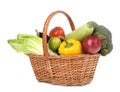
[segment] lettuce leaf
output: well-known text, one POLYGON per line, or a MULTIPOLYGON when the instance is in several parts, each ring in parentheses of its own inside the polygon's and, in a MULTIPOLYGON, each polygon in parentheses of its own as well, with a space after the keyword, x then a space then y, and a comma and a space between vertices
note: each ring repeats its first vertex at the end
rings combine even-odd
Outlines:
POLYGON ((34 54, 43 55, 43 51, 42 38, 32 35, 26 34, 18 34, 17 37, 17 39, 9 39, 8 42, 11 46, 11 47, 17 51, 18 52, 20 52, 26 54, 34 54))

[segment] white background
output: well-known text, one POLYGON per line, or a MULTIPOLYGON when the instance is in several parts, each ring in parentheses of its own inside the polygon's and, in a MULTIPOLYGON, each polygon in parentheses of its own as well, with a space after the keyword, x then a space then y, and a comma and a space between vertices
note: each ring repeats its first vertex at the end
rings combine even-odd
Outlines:
MULTIPOLYGON (((120 82, 120 59, 119 61, 120 44, 119 40, 120 38, 119 33, 120 35, 120 12, 119 14, 120 5, 119 0, 42 0, 0 0, 0 92, 41 92, 39 91, 48 92, 81 92, 120 92, 119 84, 120 82), (108 56, 104 57, 101 56, 97 67, 93 81, 89 84, 85 86, 72 86, 68 87, 64 86, 53 85, 46 83, 38 82, 35 77, 28 57, 22 54, 15 51, 8 45, 7 40, 11 38, 15 38, 18 33, 22 33, 35 34, 35 28, 42 32, 44 23, 48 15, 55 10, 62 10, 68 13, 74 21, 76 28, 87 22, 92 20, 97 22, 97 23, 105 26, 111 30, 113 37, 114 50, 108 56)), ((59 26, 63 27, 66 33, 71 31, 67 20, 63 15, 59 14, 55 16, 54 17, 50 24, 49 29, 54 27, 55 26, 59 25, 59 26)))

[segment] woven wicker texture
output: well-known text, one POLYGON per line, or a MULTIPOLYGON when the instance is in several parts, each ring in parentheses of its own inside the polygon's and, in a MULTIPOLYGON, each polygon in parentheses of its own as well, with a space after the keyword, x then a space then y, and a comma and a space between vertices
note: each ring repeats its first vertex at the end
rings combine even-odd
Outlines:
POLYGON ((47 28, 48 30, 49 23, 52 17, 57 14, 60 13, 64 14, 68 20, 72 30, 76 29, 75 28, 74 24, 71 18, 68 14, 63 11, 57 10, 59 11, 52 12, 48 17, 45 22, 43 30, 43 45, 44 55, 34 55, 32 54, 28 55, 30 59, 33 70, 35 74, 36 78, 38 81, 47 82, 52 84, 65 85, 84 85, 91 82, 94 76, 94 75, 100 54, 96 54, 92 55, 88 54, 74 55, 70 56, 54 55, 50 55, 48 54, 47 43, 46 37, 47 33, 47 28))

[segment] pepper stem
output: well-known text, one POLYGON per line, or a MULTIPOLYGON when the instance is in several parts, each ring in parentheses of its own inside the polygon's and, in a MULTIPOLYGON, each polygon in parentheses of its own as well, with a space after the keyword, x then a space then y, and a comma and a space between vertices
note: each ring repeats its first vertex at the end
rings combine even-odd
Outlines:
POLYGON ((67 39, 66 41, 65 39, 66 44, 65 48, 69 48, 74 44, 72 43, 68 43, 67 39))
POLYGON ((72 46, 73 44, 74 43, 69 43, 65 37, 61 36, 58 37, 66 42, 66 44, 65 48, 68 48, 72 46))

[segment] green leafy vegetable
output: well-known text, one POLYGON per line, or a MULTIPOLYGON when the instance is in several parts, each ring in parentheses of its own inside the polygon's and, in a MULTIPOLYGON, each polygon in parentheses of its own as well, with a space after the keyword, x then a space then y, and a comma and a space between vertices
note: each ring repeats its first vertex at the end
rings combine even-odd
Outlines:
POLYGON ((26 54, 34 54, 43 55, 42 39, 42 38, 32 35, 26 34, 18 34, 17 37, 17 39, 9 39, 8 42, 11 46, 11 47, 17 51, 18 52, 20 52, 26 54))

